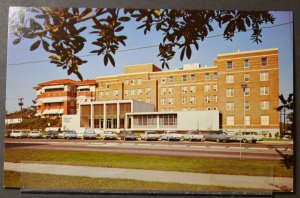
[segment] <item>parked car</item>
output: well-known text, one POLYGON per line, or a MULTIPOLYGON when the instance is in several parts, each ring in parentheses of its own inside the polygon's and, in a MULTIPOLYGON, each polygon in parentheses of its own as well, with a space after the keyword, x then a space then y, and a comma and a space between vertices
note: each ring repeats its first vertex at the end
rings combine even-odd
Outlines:
POLYGON ((105 139, 103 140, 108 139, 117 139, 117 134, 113 131, 104 131, 101 133, 100 134, 101 139, 105 139))
POLYGON ((45 138, 50 139, 58 139, 59 135, 58 136, 58 132, 52 131, 48 131, 50 132, 46 132, 45 138))
POLYGON ((86 129, 83 134, 83 139, 96 139, 97 136, 94 130, 88 129, 86 129))
POLYGON ((187 131, 182 137, 182 139, 191 141, 193 140, 204 141, 205 139, 204 135, 197 131, 187 131))
POLYGON ((10 135, 11 138, 23 138, 27 137, 26 133, 22 132, 24 131, 19 130, 16 130, 12 131, 12 133, 10 135))
POLYGON ((120 135, 119 136, 121 140, 137 140, 138 138, 138 136, 134 133, 130 131, 121 131, 120 135))
POLYGON ((37 130, 32 130, 34 131, 30 131, 28 135, 28 138, 41 138, 42 137, 42 133, 41 132, 37 130))
POLYGON ((160 139, 160 135, 155 131, 145 131, 144 134, 141 135, 141 139, 146 141, 149 140, 156 140, 160 139))
POLYGON ((240 133, 236 133, 235 136, 234 135, 236 141, 240 141, 244 143, 256 143, 257 140, 255 134, 254 134, 251 132, 238 132, 240 133))
POLYGON ((64 139, 77 139, 77 136, 76 131, 72 130, 68 130, 70 131, 64 131, 64 139))
POLYGON ((169 140, 167 141, 174 140, 180 140, 182 136, 175 131, 165 131, 164 134, 161 135, 161 140, 169 140))
POLYGON ((230 141, 234 141, 236 138, 235 139, 234 135, 230 135, 224 132, 210 132, 210 133, 205 135, 204 138, 205 136, 205 140, 220 142, 221 141, 226 142, 230 141))

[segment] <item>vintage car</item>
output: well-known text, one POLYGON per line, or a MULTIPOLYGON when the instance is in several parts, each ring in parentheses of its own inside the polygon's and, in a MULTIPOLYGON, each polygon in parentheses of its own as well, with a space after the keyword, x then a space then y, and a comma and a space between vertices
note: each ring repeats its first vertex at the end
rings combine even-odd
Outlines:
POLYGON ((146 141, 149 140, 158 140, 160 139, 160 135, 155 131, 145 131, 144 134, 141 135, 141 139, 146 141))
POLYGON ((83 137, 81 138, 86 139, 96 139, 97 136, 94 130, 88 129, 86 129, 83 134, 83 137))
POLYGON ((77 139, 77 136, 76 131, 72 130, 68 130, 70 131, 64 131, 63 134, 63 138, 66 139, 77 139))
POLYGON ((28 135, 28 138, 42 138, 42 133, 41 132, 37 130, 32 130, 34 131, 30 131, 28 135))
POLYGON ((15 130, 13 131, 12 132, 10 135, 11 138, 24 138, 28 136, 21 130, 15 130))
POLYGON ((138 136, 134 133, 130 131, 121 131, 119 137, 121 140, 137 140, 138 138, 138 136))
POLYGON ((204 135, 197 131, 187 131, 184 135, 183 133, 182 139, 184 140, 188 140, 190 141, 195 140, 200 141, 204 141, 205 139, 204 135))
POLYGON ((225 132, 221 132, 217 131, 219 132, 211 132, 205 135, 205 140, 212 141, 220 142, 220 141, 224 142, 235 141, 236 139, 234 135, 230 135, 225 132))
POLYGON ((105 140, 108 139, 117 139, 117 134, 113 131, 104 131, 101 133, 100 134, 101 139, 105 140))
POLYGON ((46 133, 45 138, 48 139, 58 139, 59 135, 58 136, 58 132, 54 131, 49 131, 47 132, 46 133))
POLYGON ((175 140, 179 140, 183 137, 175 131, 165 131, 164 134, 161 135, 161 140, 168 140, 166 141, 175 140))

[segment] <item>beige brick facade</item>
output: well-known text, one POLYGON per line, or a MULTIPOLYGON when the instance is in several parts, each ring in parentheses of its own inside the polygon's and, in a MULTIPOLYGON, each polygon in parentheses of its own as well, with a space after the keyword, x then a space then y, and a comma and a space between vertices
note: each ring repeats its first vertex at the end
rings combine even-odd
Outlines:
POLYGON ((221 128, 226 129, 243 129, 244 125, 243 106, 244 100, 242 84, 246 83, 249 89, 245 90, 249 93, 244 97, 247 104, 246 117, 246 127, 256 129, 279 129, 279 114, 275 109, 279 104, 278 98, 279 92, 278 65, 278 49, 267 49, 261 50, 223 54, 218 54, 213 67, 186 67, 175 70, 171 70, 163 71, 152 64, 147 64, 130 66, 126 66, 123 74, 111 76, 99 77, 96 80, 98 87, 96 90, 96 100, 100 101, 115 100, 136 100, 154 104, 157 111, 180 111, 209 110, 218 109, 222 115, 221 128))

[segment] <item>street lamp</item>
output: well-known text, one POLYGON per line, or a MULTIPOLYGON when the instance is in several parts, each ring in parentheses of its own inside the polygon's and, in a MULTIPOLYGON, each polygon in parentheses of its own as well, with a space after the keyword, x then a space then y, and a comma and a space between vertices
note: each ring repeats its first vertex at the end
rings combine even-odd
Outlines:
MULTIPOLYGON (((248 89, 248 85, 245 83, 241 85, 241 87, 243 90, 244 97, 243 104, 244 119, 244 133, 246 129, 246 114, 245 109, 246 111, 245 105, 246 107, 245 103, 246 105, 245 98, 245 92, 247 87, 248 89)), ((241 137, 240 139, 240 161, 241 159, 241 137)))

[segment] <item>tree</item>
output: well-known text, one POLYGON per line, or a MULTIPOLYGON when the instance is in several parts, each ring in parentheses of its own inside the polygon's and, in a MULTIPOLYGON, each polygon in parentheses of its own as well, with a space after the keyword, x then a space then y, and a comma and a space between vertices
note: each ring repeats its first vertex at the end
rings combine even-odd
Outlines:
POLYGON ((82 81, 82 77, 79 71, 79 67, 87 62, 77 55, 84 47, 87 40, 81 34, 89 29, 89 33, 97 35, 92 43, 96 48, 89 53, 93 53, 103 56, 103 60, 105 67, 109 62, 115 67, 115 61, 113 56, 118 50, 120 45, 126 46, 126 42, 127 36, 122 34, 125 27, 124 24, 131 20, 136 21, 138 25, 137 29, 142 29, 145 35, 151 31, 157 31, 161 32, 163 36, 159 46, 159 56, 162 63, 162 68, 169 68, 168 61, 172 59, 177 52, 173 51, 177 48, 181 50, 180 58, 181 62, 185 56, 190 59, 192 55, 192 48, 199 49, 198 41, 203 41, 213 29, 213 24, 217 24, 219 28, 225 27, 223 34, 224 38, 231 41, 236 32, 246 32, 249 27, 252 31, 251 41, 258 43, 261 42, 261 24, 273 23, 275 19, 272 14, 266 11, 257 11, 253 12, 243 11, 205 10, 153 9, 112 9, 102 8, 94 9, 88 8, 84 9, 72 8, 55 8, 44 7, 40 8, 26 8, 17 13, 18 15, 10 17, 10 32, 17 37, 12 44, 18 44, 24 39, 32 39, 34 41, 30 48, 31 52, 41 46, 44 50, 50 53, 50 62, 61 68, 66 69, 69 75, 73 73, 77 75, 82 81), (89 27, 82 25, 87 21, 93 22, 93 26, 89 27))
POLYGON ((291 129, 290 127, 292 133, 292 137, 294 137, 295 130, 294 129, 294 125, 293 121, 294 121, 293 117, 294 103, 294 95, 293 93, 289 94, 288 98, 286 100, 282 94, 279 97, 280 100, 281 102, 283 104, 276 108, 277 111, 285 110, 287 109, 293 111, 287 114, 289 118, 290 121, 292 121, 291 129))

